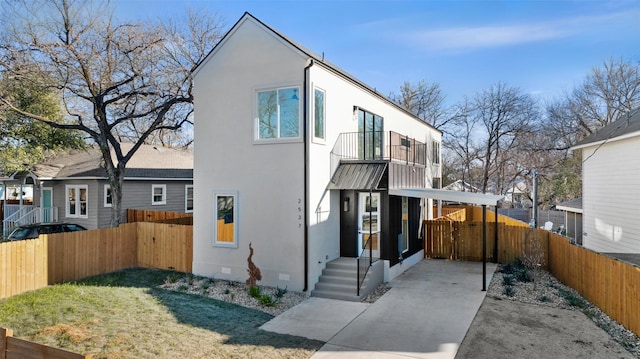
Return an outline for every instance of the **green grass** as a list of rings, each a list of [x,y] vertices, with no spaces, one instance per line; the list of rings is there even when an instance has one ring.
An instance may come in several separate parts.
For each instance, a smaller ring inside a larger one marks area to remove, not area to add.
[[[0,300],[0,326],[13,329],[16,337],[81,353],[90,354],[95,358],[215,358],[219,357],[308,358],[321,346],[321,342],[298,337],[267,332],[257,329],[264,323],[272,318],[270,314],[201,296],[164,290],[157,287],[175,272],[148,269],[131,269],[90,278],[76,283],[58,285]]]

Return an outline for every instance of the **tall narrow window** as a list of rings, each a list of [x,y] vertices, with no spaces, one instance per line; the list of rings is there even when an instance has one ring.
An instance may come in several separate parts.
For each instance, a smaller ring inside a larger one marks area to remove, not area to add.
[[[409,222],[408,215],[409,211],[408,210],[408,197],[402,197],[402,237],[399,246],[400,253],[403,253],[409,250]]]
[[[107,185],[104,185],[104,191],[103,195],[104,201],[104,207],[112,207],[112,199],[111,188],[109,184],[105,184]]]
[[[259,91],[257,95],[257,139],[296,138],[300,136],[300,112],[299,87],[293,87],[291,88],[283,88],[263,91]]]
[[[237,193],[235,192],[221,191],[214,191],[214,217],[213,246],[231,247],[236,248],[238,247],[238,238],[237,234],[238,224],[238,214]]]
[[[364,160],[373,160],[382,159],[384,156],[382,151],[383,143],[383,118],[379,116],[356,107],[358,115],[358,130],[359,134],[358,139],[358,143],[359,159]]]
[[[65,213],[66,217],[79,218],[88,218],[88,200],[87,196],[88,190],[88,185],[66,185],[65,188],[66,193],[65,204]]]
[[[189,213],[193,212],[193,185],[186,185],[185,188],[185,213]]]
[[[165,205],[166,203],[166,185],[162,184],[160,185],[152,185],[152,205]]]
[[[440,162],[440,142],[436,141],[433,141],[432,144],[432,163],[435,164],[439,164]]]
[[[325,140],[325,91],[315,88],[314,91],[314,138]]]

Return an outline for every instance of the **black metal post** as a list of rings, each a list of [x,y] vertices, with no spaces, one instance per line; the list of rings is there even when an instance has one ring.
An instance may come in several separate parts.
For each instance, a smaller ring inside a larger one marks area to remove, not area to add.
[[[498,263],[498,252],[499,254],[498,247],[498,227],[499,229],[498,220],[498,204],[496,201],[495,212],[495,218],[494,245],[494,249],[493,253],[494,263]]]
[[[482,291],[486,291],[486,259],[487,261],[486,254],[486,228],[487,230],[486,221],[486,205],[483,204],[482,207],[483,226],[482,233],[482,252],[483,270],[482,287]]]

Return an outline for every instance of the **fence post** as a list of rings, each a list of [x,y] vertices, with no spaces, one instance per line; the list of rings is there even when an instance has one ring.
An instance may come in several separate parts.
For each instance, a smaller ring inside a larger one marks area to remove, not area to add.
[[[11,329],[1,328],[0,329],[0,359],[6,359],[7,345],[7,337],[11,337],[13,336],[13,332]]]

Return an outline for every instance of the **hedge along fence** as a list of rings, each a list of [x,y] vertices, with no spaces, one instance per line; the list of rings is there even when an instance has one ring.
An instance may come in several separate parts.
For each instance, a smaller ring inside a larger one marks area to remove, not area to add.
[[[640,268],[570,243],[569,239],[554,233],[539,229],[509,226],[498,223],[498,254],[497,261],[504,264],[523,257],[527,248],[527,241],[537,237],[543,254],[542,267],[546,269],[562,282],[575,290],[618,322],[640,336],[640,307],[637,302],[640,297]],[[478,261],[482,260],[482,223],[472,222],[426,221],[425,257]],[[487,259],[494,261],[494,224],[487,223]]]
[[[193,248],[193,233],[192,226],[152,223],[127,223],[118,227],[86,231],[44,235],[36,239],[0,243],[0,298],[4,298],[28,291],[42,288],[48,285],[81,279],[86,277],[133,267],[144,267],[175,270],[188,273],[192,272]]]

